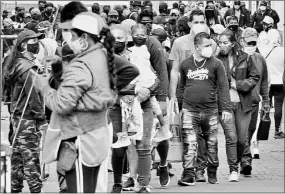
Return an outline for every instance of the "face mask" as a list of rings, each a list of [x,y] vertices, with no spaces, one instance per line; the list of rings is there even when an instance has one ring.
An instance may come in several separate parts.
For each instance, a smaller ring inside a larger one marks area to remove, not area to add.
[[[267,10],[266,9],[266,6],[260,6],[260,10],[263,11]]]
[[[67,31],[63,31],[62,34],[63,40],[66,41],[67,44],[69,45],[71,42],[72,36],[71,32]]]
[[[50,16],[51,15],[53,11],[52,10],[48,10],[47,9],[46,14]]]
[[[224,47],[220,47],[220,55],[224,56],[228,56],[228,55],[232,48],[231,46],[222,46]]]
[[[125,42],[120,42],[116,41],[114,45],[114,50],[116,54],[118,54],[122,52],[122,50],[123,52],[126,46]]]
[[[127,43],[127,48],[133,47],[134,46],[134,42],[132,41],[131,41]]]
[[[44,11],[45,8],[43,7],[39,7],[39,9],[41,12]]]
[[[133,41],[136,46],[141,46],[145,44],[146,42],[146,38],[138,37],[133,37]]]
[[[204,47],[202,50],[201,55],[206,58],[210,58],[212,55],[213,54],[212,47]]]
[[[68,44],[71,49],[75,54],[79,54],[83,51],[88,48],[88,44],[87,41],[82,42],[80,37],[79,39],[78,39],[74,41],[72,41]]]
[[[21,17],[25,16],[24,15],[24,13],[21,12],[17,14],[20,16]]]
[[[249,55],[253,55],[255,52],[257,48],[257,46],[253,46],[255,47],[251,46],[249,47],[244,47],[244,52],[248,54]]]
[[[186,8],[182,7],[180,8],[180,12],[184,13],[185,9]]]
[[[213,18],[214,18],[214,10],[205,10],[205,14],[206,18],[210,19]]]
[[[33,53],[34,54],[38,54],[39,52],[39,42],[32,44],[27,44],[27,51]]]
[[[237,31],[239,26],[237,25],[230,25],[229,28],[231,31]]]
[[[264,26],[264,31],[267,32],[274,27],[271,25],[267,25],[269,26]]]
[[[195,32],[193,33],[197,35],[198,33],[203,32],[205,28],[205,24],[194,24],[192,27],[192,31]]]

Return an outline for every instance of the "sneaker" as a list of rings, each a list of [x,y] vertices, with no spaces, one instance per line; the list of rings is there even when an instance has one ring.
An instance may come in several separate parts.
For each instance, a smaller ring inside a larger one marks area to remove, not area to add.
[[[199,170],[198,172],[197,170],[196,177],[196,182],[206,182],[206,178],[204,176],[204,170]]]
[[[178,181],[178,185],[183,186],[194,186],[195,184],[195,176],[192,176],[189,171],[189,169],[184,169],[181,179]]]
[[[135,185],[135,181],[134,178],[130,177],[129,177],[127,181],[123,183],[123,185],[121,186],[123,186],[122,190],[125,191],[131,191]]]
[[[285,135],[283,131],[279,131],[281,132],[275,132],[275,134],[274,138],[277,139],[281,139],[285,137]]]
[[[116,143],[112,144],[112,148],[116,148],[127,147],[132,144],[131,143],[129,136],[128,138],[128,136],[127,132],[123,132],[121,133],[117,133],[118,139],[118,141]]]
[[[114,184],[112,188],[111,193],[121,193],[122,191],[122,184]]]
[[[160,128],[153,139],[154,142],[161,142],[165,140],[167,140],[173,137],[172,133],[170,131],[168,126],[166,125],[165,125],[161,127],[161,130]]]
[[[151,193],[151,191],[150,187],[141,187],[139,191],[137,192],[140,193]]]
[[[254,160],[255,159],[259,159],[259,153],[258,146],[258,142],[253,142],[253,145],[254,147],[252,151]]]
[[[209,172],[207,173],[208,175],[208,182],[211,184],[218,184],[219,183],[217,178],[217,174],[213,172]]]
[[[247,165],[243,167],[242,174],[246,177],[251,177],[251,175],[252,167],[249,165]]]
[[[160,184],[163,188],[164,187],[168,186],[170,182],[170,178],[169,173],[168,165],[166,166],[159,166],[160,175],[159,178]]]
[[[229,182],[238,182],[239,180],[238,172],[234,171],[233,170],[230,174],[229,178]]]

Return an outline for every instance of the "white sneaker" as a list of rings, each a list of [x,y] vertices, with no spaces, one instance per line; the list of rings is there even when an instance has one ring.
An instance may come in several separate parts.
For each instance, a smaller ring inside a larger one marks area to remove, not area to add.
[[[160,128],[153,139],[154,142],[161,142],[165,140],[167,140],[173,137],[172,133],[170,131],[168,126],[166,125],[165,125],[161,127],[161,130]]]
[[[259,155],[258,142],[253,142],[254,146],[252,153],[253,151],[253,158],[256,159],[260,159]]]
[[[131,142],[127,132],[123,132],[121,133],[117,133],[118,139],[118,141],[116,143],[112,144],[112,148],[117,148],[126,147],[132,144],[131,143]]]
[[[238,182],[239,180],[239,176],[237,172],[236,171],[232,171],[229,177],[229,182]]]

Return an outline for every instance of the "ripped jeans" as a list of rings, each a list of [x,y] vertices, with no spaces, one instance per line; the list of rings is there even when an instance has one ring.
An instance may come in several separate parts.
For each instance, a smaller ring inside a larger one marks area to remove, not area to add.
[[[217,137],[218,129],[218,110],[209,110],[197,112],[192,112],[186,109],[183,109],[183,113],[182,120],[183,124],[182,128],[183,148],[184,146],[183,155],[183,168],[191,170],[191,175],[195,177],[195,172],[197,152],[197,147],[199,146],[197,142],[197,136],[200,135],[205,140],[206,146],[206,154],[208,171],[216,173],[217,169],[219,165],[218,152],[218,141]]]

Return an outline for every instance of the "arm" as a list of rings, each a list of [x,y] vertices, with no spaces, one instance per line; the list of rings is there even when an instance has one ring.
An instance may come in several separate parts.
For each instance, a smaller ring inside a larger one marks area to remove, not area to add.
[[[263,76],[261,81],[260,90],[260,94],[262,97],[262,102],[263,106],[264,104],[268,104],[269,106],[269,87],[268,85],[269,81],[268,76],[268,72],[266,63],[265,59],[261,56],[260,57],[262,58],[263,72]]]
[[[228,81],[225,68],[221,62],[219,61],[217,64],[217,72],[216,70],[218,81],[217,79],[218,85],[218,93],[219,97],[218,97],[220,108],[224,111],[232,112],[231,111],[231,106],[230,99],[229,88]]]
[[[150,53],[150,60],[151,64],[156,72],[157,72],[159,80],[160,80],[161,84],[159,88],[158,95],[158,101],[166,101],[168,87],[169,83],[167,73],[166,61],[165,60],[163,51],[162,47],[160,43],[157,39],[153,37],[149,37],[149,39],[151,38],[152,40],[148,40],[152,42],[152,44],[151,45],[147,44],[148,49]]]
[[[67,67],[64,76],[63,80],[58,90],[51,89],[49,85],[43,87],[42,91],[45,101],[47,107],[58,114],[67,114],[71,112],[76,106],[79,99],[92,85],[92,76],[90,70],[83,64],[79,62],[74,62]]]
[[[246,93],[251,91],[256,85],[260,78],[260,72],[259,74],[258,70],[251,57],[250,56],[248,62],[247,60],[248,65],[248,69],[247,67],[248,73],[248,78],[243,80],[238,80],[236,81],[236,85],[237,91]]]
[[[280,19],[278,13],[274,10],[272,10],[272,17],[274,20],[275,25],[276,24],[279,23]]]
[[[171,70],[170,73],[170,85],[169,90],[170,98],[175,98],[176,96],[176,91],[178,84],[180,68],[180,63],[179,50],[179,46],[177,42],[178,41],[174,41],[169,58],[171,60],[172,64]]]
[[[184,66],[182,62],[180,69],[179,67],[179,72],[181,77],[180,78],[180,83],[178,88],[179,94],[183,94],[177,98],[179,98],[178,101],[179,108],[180,110],[182,109],[183,97],[184,92],[186,84],[186,75],[184,71],[184,67],[183,69]]]
[[[26,87],[25,85],[24,91],[26,94],[27,97],[30,91],[31,90],[31,94],[29,98],[28,105],[28,106],[33,114],[34,114],[35,118],[40,121],[45,121],[46,119],[45,115],[44,106],[43,100],[40,95],[36,89],[33,84],[33,76],[31,76],[31,73],[27,79],[28,74],[28,71],[27,71],[23,74],[22,78],[24,82],[27,78]],[[32,88],[32,91],[31,89]]]

